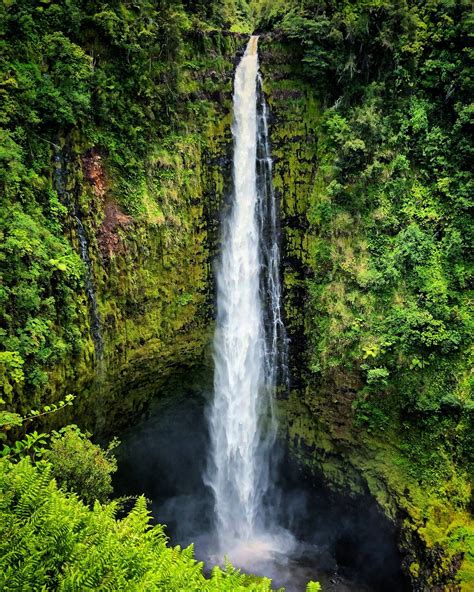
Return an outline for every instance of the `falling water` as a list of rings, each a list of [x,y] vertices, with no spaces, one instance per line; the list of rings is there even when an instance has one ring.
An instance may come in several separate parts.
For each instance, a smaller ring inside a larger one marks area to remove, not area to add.
[[[285,389],[289,388],[288,357],[288,347],[286,330],[282,318],[282,302],[280,272],[279,219],[273,185],[272,176],[273,163],[271,157],[268,123],[268,111],[262,87],[262,80],[259,73],[257,79],[257,113],[258,117],[257,140],[257,180],[258,214],[260,237],[260,248],[263,267],[261,275],[261,293],[263,297],[263,310],[266,335],[266,353],[265,358],[266,382],[272,389],[279,385]],[[271,404],[275,400],[271,396],[270,400]]]
[[[89,247],[86,232],[78,211],[76,203],[73,208],[73,216],[76,223],[77,232],[80,249],[80,256],[85,265],[86,270],[85,277],[85,285],[89,303],[90,321],[91,332],[94,343],[96,355],[98,359],[102,358],[103,352],[103,342],[100,319],[98,309],[97,300],[94,287],[92,268],[92,263],[89,254]]]
[[[285,382],[286,367],[285,350],[286,338],[281,316],[277,211],[271,181],[271,163],[268,130],[267,111],[258,74],[257,37],[253,36],[236,71],[234,91],[234,119],[232,129],[234,141],[233,174],[234,190],[231,210],[224,224],[222,253],[217,276],[217,325],[214,340],[215,373],[214,378],[214,398],[210,413],[211,451],[209,479],[215,498],[215,509],[220,548],[232,557],[231,550],[244,544],[247,551],[261,542],[269,527],[269,520],[265,513],[265,499],[270,487],[270,455],[276,432],[276,422],[273,410],[273,399],[277,383]]]
[[[59,146],[56,146],[55,155],[55,182],[56,190],[61,201],[67,205],[70,209],[75,222],[80,250],[80,256],[85,266],[85,276],[84,276],[86,292],[88,297],[90,321],[91,333],[97,358],[101,360],[103,353],[103,340],[100,319],[94,285],[92,267],[92,263],[89,254],[89,245],[85,229],[80,216],[77,201],[76,199],[71,199],[70,193],[67,189],[67,169],[64,162],[65,158]]]

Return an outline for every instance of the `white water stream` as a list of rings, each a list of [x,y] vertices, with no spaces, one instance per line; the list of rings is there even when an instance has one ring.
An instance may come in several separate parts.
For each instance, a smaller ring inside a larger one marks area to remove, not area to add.
[[[271,452],[276,433],[273,401],[277,383],[285,373],[285,335],[281,315],[280,263],[275,198],[271,183],[271,160],[269,150],[267,112],[258,74],[257,37],[253,35],[236,70],[233,101],[234,117],[232,129],[234,141],[233,173],[234,189],[231,207],[224,223],[222,252],[217,277],[217,325],[214,340],[214,398],[210,413],[211,448],[208,479],[215,498],[216,525],[220,549],[238,564],[246,561],[241,553],[252,556],[271,551],[274,531],[266,497],[271,486]]]

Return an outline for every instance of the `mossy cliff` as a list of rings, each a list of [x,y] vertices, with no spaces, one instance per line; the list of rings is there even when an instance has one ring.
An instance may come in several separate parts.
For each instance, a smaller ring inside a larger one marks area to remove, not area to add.
[[[119,4],[101,12],[88,5],[75,12],[62,4],[41,6],[25,1],[15,7],[3,6],[11,65],[3,116],[5,140],[2,219],[3,236],[2,347],[0,354],[0,381],[6,406],[23,412],[54,402],[71,393],[77,395],[74,418],[95,431],[114,429],[141,410],[175,369],[185,374],[194,366],[202,364],[211,333],[213,293],[212,268],[219,229],[219,212],[230,179],[232,79],[237,52],[245,45],[246,38],[201,20],[208,7],[184,8],[170,4],[129,7]],[[227,18],[225,10],[216,20]]]
[[[88,231],[101,343],[94,343],[92,331],[90,345],[79,364],[65,364],[59,371],[72,371],[70,376],[59,376],[62,387],[67,379],[73,392],[80,392],[80,413],[88,417],[92,406],[94,417],[89,420],[96,429],[116,428],[130,412],[135,413],[145,406],[174,372],[185,374],[202,365],[212,332],[213,278],[213,263],[218,233],[219,212],[225,192],[229,187],[231,144],[230,126],[233,61],[242,41],[238,36],[219,36],[206,42],[202,58],[194,58],[193,69],[187,73],[190,90],[189,119],[147,151],[144,181],[132,189],[135,212],[126,206],[130,199],[107,166],[107,159],[93,149],[77,151],[82,171],[72,179],[81,179],[79,193],[84,204],[84,223]],[[86,320],[91,328],[91,309]]]
[[[331,142],[329,120],[335,111],[325,100],[325,88],[302,75],[300,47],[279,34],[265,35],[259,44],[265,89],[272,117],[271,132],[275,190],[280,200],[283,237],[285,306],[292,364],[292,389],[289,397],[280,401],[282,428],[295,458],[322,475],[331,486],[354,495],[370,493],[399,528],[399,546],[404,555],[404,568],[416,590],[471,590],[474,583],[474,524],[469,511],[471,496],[468,455],[470,427],[469,411],[452,410],[447,403],[437,410],[433,403],[435,390],[445,388],[444,396],[469,397],[463,377],[467,368],[455,354],[452,364],[460,370],[455,382],[447,376],[447,367],[436,363],[436,354],[430,354],[431,366],[417,367],[399,351],[398,367],[391,365],[386,352],[394,347],[394,337],[375,330],[395,309],[409,307],[411,285],[398,284],[390,297],[374,288],[377,255],[373,244],[384,230],[376,200],[354,203],[358,187],[351,179],[344,188],[336,179],[343,158]],[[420,379],[415,372],[424,374],[416,396],[431,400],[430,409],[414,410],[403,401]],[[416,180],[411,179],[407,190],[417,201]],[[372,179],[373,187],[363,191],[377,191],[378,179]],[[431,273],[442,273],[432,262]]]
[[[472,378],[466,353],[469,345],[469,182],[469,94],[468,35],[469,3],[423,2],[268,2],[260,0],[262,26],[274,32],[261,38],[260,51],[265,90],[270,108],[275,190],[281,205],[286,323],[291,342],[292,390],[281,402],[282,426],[295,456],[324,475],[330,484],[353,493],[369,492],[399,527],[406,568],[416,590],[472,590],[474,583],[472,485],[474,444]],[[16,0],[0,6],[1,27],[5,37],[1,94],[0,208],[1,317],[0,388],[8,409],[24,412],[61,399],[68,392],[78,395],[73,414],[82,425],[102,433],[127,423],[171,380],[204,366],[213,323],[213,272],[222,206],[230,181],[232,81],[235,61],[247,38],[230,31],[241,27],[246,2],[76,3]]]

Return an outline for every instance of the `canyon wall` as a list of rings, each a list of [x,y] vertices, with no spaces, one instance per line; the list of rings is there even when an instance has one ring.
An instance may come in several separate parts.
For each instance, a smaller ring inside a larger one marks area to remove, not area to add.
[[[469,413],[450,412],[448,408],[434,414],[415,412],[400,403],[410,388],[403,374],[412,375],[416,370],[405,369],[401,357],[382,381],[370,381],[387,358],[375,330],[380,319],[388,318],[392,307],[403,302],[407,295],[389,303],[384,294],[369,286],[376,256],[368,244],[373,233],[377,202],[370,203],[370,187],[365,189],[367,201],[354,205],[354,180],[334,191],[335,179],[341,167],[341,155],[334,152],[328,139],[328,115],[337,110],[325,102],[325,89],[302,75],[300,47],[276,33],[265,37],[261,43],[261,58],[266,92],[272,115],[271,138],[275,160],[274,181],[281,208],[286,323],[290,338],[290,354],[292,378],[289,396],[282,396],[280,402],[283,433],[295,458],[321,476],[334,488],[355,496],[368,493],[376,499],[385,513],[399,528],[399,546],[404,555],[404,569],[410,576],[415,590],[470,590],[473,574],[472,536],[473,522],[469,511],[470,489],[468,467],[461,451],[469,442],[449,444],[450,430],[469,434]],[[445,377],[444,370],[435,365],[424,368],[423,386],[418,386],[418,397],[428,396]],[[433,425],[444,415],[444,431]],[[460,362],[458,381],[462,386],[464,367]],[[404,291],[402,278],[395,291]],[[446,383],[446,394],[453,388]],[[382,224],[375,233],[383,233]]]
[[[472,409],[468,393],[468,367],[464,359],[466,300],[460,295],[465,271],[443,257],[457,255],[461,239],[454,219],[439,227],[450,210],[450,179],[436,177],[436,192],[419,172],[417,160],[394,149],[380,97],[368,100],[352,118],[327,98],[327,82],[304,75],[300,43],[275,34],[262,37],[260,52],[265,91],[270,109],[275,189],[281,212],[285,314],[290,343],[292,385],[289,393],[280,393],[281,429],[296,459],[323,475],[330,485],[354,495],[370,493],[400,529],[400,547],[415,590],[469,590],[474,578],[471,478]],[[0,377],[7,406],[25,412],[74,394],[78,396],[69,417],[62,411],[52,421],[63,423],[70,418],[101,435],[117,431],[145,410],[154,396],[172,396],[172,382],[210,374],[209,346],[213,329],[214,305],[213,264],[218,247],[220,219],[230,186],[232,71],[248,37],[220,31],[187,31],[184,40],[159,71],[161,108],[155,112],[149,73],[155,66],[155,51],[143,60],[120,115],[107,113],[103,129],[83,122],[84,99],[75,95],[80,75],[86,80],[108,52],[119,55],[126,73],[134,67],[135,40],[120,49],[101,47],[95,34],[87,33],[88,54],[80,55],[61,37],[47,39],[48,51],[56,51],[69,72],[54,72],[58,59],[42,65],[41,80],[74,78],[70,113],[60,100],[52,106],[61,123],[33,129],[28,142],[17,132],[30,164],[26,171],[14,146],[7,162],[15,175],[6,192],[4,246],[9,265],[6,276],[4,347],[0,357]],[[408,126],[400,135],[426,134],[427,155],[432,160],[441,132],[430,128],[423,101],[413,103]],[[106,99],[97,99],[93,108],[104,111],[123,98],[115,89],[127,78],[100,80]],[[100,12],[95,23],[111,34],[113,19]],[[34,127],[36,114],[27,112]],[[134,136],[120,138],[126,129]]]

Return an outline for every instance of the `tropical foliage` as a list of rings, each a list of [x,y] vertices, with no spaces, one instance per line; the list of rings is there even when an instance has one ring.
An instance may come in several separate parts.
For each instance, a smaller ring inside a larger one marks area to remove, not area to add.
[[[472,14],[469,2],[369,0],[365,2],[318,2],[307,0],[288,4],[261,3],[261,21],[279,32],[300,58],[304,77],[312,81],[321,102],[318,168],[308,215],[311,227],[313,276],[308,283],[313,315],[308,334],[312,349],[310,365],[316,377],[324,382],[338,369],[359,374],[365,383],[356,402],[361,423],[371,430],[387,429],[399,415],[419,428],[413,432],[415,439],[425,438],[426,455],[417,459],[422,477],[438,480],[427,440],[438,440],[445,433],[443,459],[454,453],[458,461],[472,463],[472,378],[468,356],[472,327],[470,281],[472,277],[472,223],[469,215],[472,193],[472,145],[467,138],[472,121],[472,75],[469,36]]]
[[[215,567],[209,580],[203,575],[203,565],[194,559],[192,546],[184,550],[169,547],[162,526],[152,526],[145,499],[141,497],[127,516],[118,520],[119,503],[115,502],[103,506],[97,501],[91,510],[73,494],[59,490],[53,477],[51,466],[44,461],[33,467],[30,460],[25,458],[15,465],[5,459],[0,460],[0,589],[7,591],[33,590],[108,591],[126,590],[210,591],[217,592],[247,590],[262,592],[270,590],[270,581],[263,579],[253,582],[229,566],[224,570]]]
[[[75,427],[53,434],[34,431],[38,418],[70,405],[70,399],[45,406],[54,372],[78,361],[94,360],[87,283],[94,274],[93,249],[79,244],[78,231],[86,214],[93,229],[99,225],[97,200],[85,184],[80,161],[92,148],[102,154],[123,215],[163,223],[162,188],[175,190],[169,219],[177,220],[181,204],[175,175],[191,180],[196,174],[188,165],[173,166],[178,153],[201,149],[200,138],[187,131],[207,104],[201,92],[217,92],[212,79],[221,65],[218,53],[210,53],[209,79],[196,82],[212,35],[223,48],[229,31],[248,30],[251,16],[298,60],[300,74],[318,96],[316,169],[307,218],[309,250],[306,317],[309,383],[314,392],[333,388],[341,376],[353,386],[350,396],[357,430],[369,437],[389,438],[398,447],[394,463],[424,490],[433,489],[458,510],[471,510],[474,438],[471,360],[472,224],[469,215],[472,192],[472,46],[472,9],[469,0],[257,0],[155,0],[120,1],[6,0],[0,6],[0,394],[8,409],[0,413],[4,459],[0,461],[0,589],[110,590],[129,589],[209,590],[268,589],[268,582],[253,583],[230,568],[205,578],[191,551],[169,548],[162,527],[150,525],[145,502],[141,498],[129,516],[117,520],[118,504],[107,504],[115,462],[110,452],[95,446]],[[174,306],[185,307],[192,295],[178,294]],[[455,544],[461,547],[470,535],[467,529]],[[39,410],[19,415],[34,406]]]
[[[431,524],[422,535],[430,546],[442,540],[455,562],[465,559],[458,574],[464,590],[471,590],[474,580],[474,557],[472,512],[474,463],[474,410],[472,374],[472,172],[472,7],[465,1],[370,0],[357,2],[305,0],[296,2],[259,2],[262,27],[273,29],[272,42],[293,59],[317,104],[304,123],[316,136],[314,166],[302,224],[308,255],[304,262],[307,306],[304,324],[307,341],[305,380],[311,386],[302,394],[317,423],[323,418],[321,447],[326,455],[325,424],[337,440],[334,452],[345,446],[358,468],[372,458],[363,475],[382,499],[383,495],[371,478],[376,472],[395,488],[408,509],[418,496],[411,518],[423,531],[422,520],[432,514]],[[441,520],[437,508],[449,508]],[[415,578],[420,576],[419,565],[413,572]]]
[[[189,101],[194,90],[186,74],[195,68],[194,54],[205,46],[206,36],[244,21],[247,9],[245,1],[205,2],[182,2],[178,0],[111,2],[12,0],[1,4],[0,107],[0,277],[0,383],[6,403],[22,411],[40,403],[53,369],[69,360],[92,359],[94,347],[89,330],[90,287],[85,284],[98,281],[90,264],[94,257],[92,240],[78,237],[86,217],[96,231],[98,204],[87,190],[80,161],[92,148],[104,155],[121,206],[127,214],[143,218],[152,206],[154,222],[164,219],[158,186],[166,179],[170,162],[163,148],[176,145],[178,129],[195,116]]]
[[[108,497],[112,492],[111,475],[116,469],[116,462],[112,452],[117,444],[114,440],[106,450],[93,443],[75,426],[68,426],[51,434],[33,432],[11,446],[4,445],[0,462],[0,589],[9,591],[32,590],[111,590],[154,590],[199,591],[252,590],[256,592],[270,591],[271,580],[242,574],[227,563],[225,569],[214,568],[210,578],[204,577],[203,564],[195,561],[192,546],[184,550],[170,547],[162,525],[154,525],[144,496],[137,499],[132,510],[124,517],[120,501],[109,502]],[[41,414],[35,411],[25,418],[10,412],[0,411],[1,435],[18,426]]]

